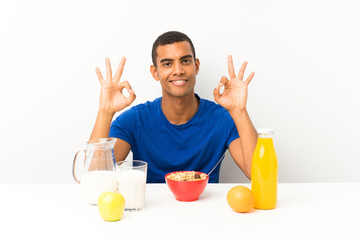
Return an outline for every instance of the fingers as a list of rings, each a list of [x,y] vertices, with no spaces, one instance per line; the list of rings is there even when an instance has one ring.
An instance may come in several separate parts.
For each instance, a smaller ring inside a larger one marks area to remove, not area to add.
[[[125,82],[120,82],[118,83],[119,89],[122,92],[124,88],[125,88],[130,95],[129,97],[131,97],[132,94],[134,94],[134,92],[131,87],[131,86],[128,81],[123,81]]]
[[[126,101],[127,105],[130,105],[136,98],[136,96],[134,90],[132,89],[130,84],[128,83],[130,82],[125,81],[123,82],[119,82],[119,86],[121,93],[122,91],[125,87],[127,91],[128,91],[130,95],[127,98],[126,96]]]
[[[213,91],[214,98],[217,103],[218,101],[218,100],[220,97],[220,86],[218,85]]]
[[[130,92],[130,96],[126,98],[126,102],[128,106],[136,99],[136,96],[134,90],[131,89]]]
[[[131,90],[131,86],[128,81],[122,81],[124,82],[119,82],[118,85],[121,91],[122,90],[125,88],[130,92],[129,90]]]
[[[110,62],[109,58],[107,58],[105,59],[106,71],[107,81],[111,81],[112,79],[112,74]]]
[[[215,101],[217,102],[217,101],[221,96],[222,94],[220,92],[220,88],[223,86],[227,87],[226,86],[229,82],[229,80],[224,76],[222,76],[222,77],[219,84],[217,86],[214,90],[213,92]]]
[[[220,85],[219,83],[220,87],[222,86],[226,86],[229,82],[229,81],[225,76],[221,76],[223,77],[220,79]]]
[[[122,75],[124,67],[126,60],[125,56],[124,58],[123,56],[118,66],[117,70],[115,74],[114,80],[118,82],[120,79]]]
[[[251,81],[253,78],[255,74],[255,72],[252,72],[246,80],[245,83],[248,85]]]
[[[239,71],[238,75],[238,79],[243,80],[243,75],[244,75],[247,64],[247,61],[244,61]]]
[[[95,69],[95,70],[98,78],[100,82],[100,84],[104,84],[105,82],[105,80],[104,80],[100,70],[97,66]]]
[[[248,61],[244,61],[238,73],[238,76],[236,77],[234,70],[233,62],[232,57],[230,54],[228,57],[228,67],[229,75],[230,79],[236,78],[240,80],[243,80],[243,78]],[[253,77],[255,73],[253,71],[247,79],[246,82],[249,84]]]
[[[230,79],[236,78],[234,69],[232,55],[229,55],[228,58],[228,70]]]

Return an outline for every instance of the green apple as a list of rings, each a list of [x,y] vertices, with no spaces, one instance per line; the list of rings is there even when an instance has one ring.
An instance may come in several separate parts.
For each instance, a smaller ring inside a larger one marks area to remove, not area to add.
[[[98,207],[101,217],[106,221],[117,221],[121,219],[123,215],[125,207],[125,200],[122,194],[115,192],[104,192],[99,196],[98,203]]]

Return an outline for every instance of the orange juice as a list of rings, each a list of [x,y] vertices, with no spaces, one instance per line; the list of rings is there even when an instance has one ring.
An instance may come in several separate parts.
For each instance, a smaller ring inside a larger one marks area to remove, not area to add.
[[[261,209],[275,209],[277,202],[277,192],[278,170],[277,158],[273,143],[273,129],[258,129],[258,139],[257,143],[252,160],[251,175],[251,189],[254,196],[255,200],[254,208]]]

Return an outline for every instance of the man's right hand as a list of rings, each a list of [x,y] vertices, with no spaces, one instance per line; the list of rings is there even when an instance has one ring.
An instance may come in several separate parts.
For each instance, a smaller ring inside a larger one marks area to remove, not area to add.
[[[101,84],[101,88],[100,101],[99,111],[110,114],[114,114],[117,112],[122,110],[131,104],[135,100],[136,96],[130,85],[127,81],[120,82],[120,80],[126,60],[125,57],[122,57],[114,77],[112,75],[111,67],[109,58],[105,58],[106,70],[106,81],[103,77],[99,68],[96,66],[96,73]],[[127,98],[122,92],[124,88],[129,92],[129,96]]]

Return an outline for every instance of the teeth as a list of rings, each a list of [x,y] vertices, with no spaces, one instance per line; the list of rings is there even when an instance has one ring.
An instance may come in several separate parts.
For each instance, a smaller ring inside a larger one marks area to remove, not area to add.
[[[186,84],[186,80],[173,80],[169,82],[171,82],[171,83],[177,86],[182,86]]]

